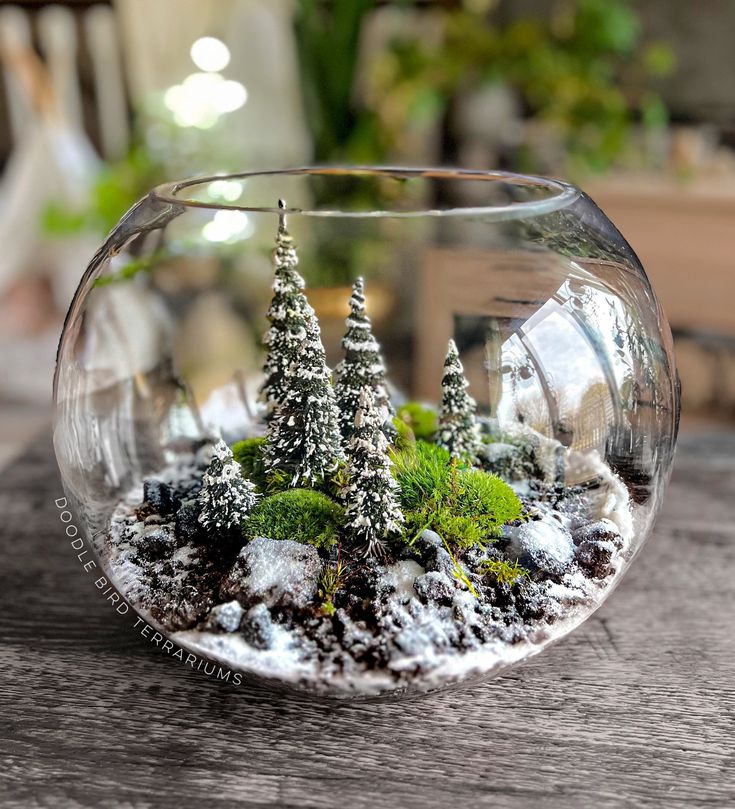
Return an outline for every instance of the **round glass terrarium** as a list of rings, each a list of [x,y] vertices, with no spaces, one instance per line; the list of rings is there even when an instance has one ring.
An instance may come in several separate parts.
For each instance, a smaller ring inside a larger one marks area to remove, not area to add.
[[[619,232],[585,194],[562,182],[495,172],[324,168],[263,172],[187,181],[159,187],[129,211],[96,254],[74,298],[61,341],[55,383],[55,445],[65,490],[110,582],[148,623],[220,677],[232,672],[337,697],[424,691],[499,671],[537,652],[584,621],[613,589],[652,528],[672,464],[680,409],[670,330],[641,265]]]

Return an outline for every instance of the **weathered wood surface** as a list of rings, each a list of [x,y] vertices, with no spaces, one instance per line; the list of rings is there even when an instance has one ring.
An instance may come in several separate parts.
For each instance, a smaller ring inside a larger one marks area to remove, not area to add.
[[[252,688],[214,681],[159,651],[133,630],[133,618],[116,615],[83,571],[64,536],[54,501],[61,493],[48,439],[37,443],[23,460],[4,472],[0,500],[1,532],[0,805],[4,807],[233,807],[347,807],[358,809],[447,807],[733,807],[735,799],[735,434],[683,440],[666,504],[654,534],[626,578],[599,613],[573,635],[511,674],[473,687],[402,703],[341,705],[306,703]]]

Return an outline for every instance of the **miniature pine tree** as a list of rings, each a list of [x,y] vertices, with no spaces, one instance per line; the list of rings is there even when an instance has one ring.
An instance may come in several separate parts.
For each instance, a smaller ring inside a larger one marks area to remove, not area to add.
[[[366,386],[360,393],[353,432],[347,445],[347,464],[345,470],[348,483],[341,493],[346,505],[346,526],[364,546],[365,556],[381,556],[384,552],[384,542],[387,537],[399,533],[404,519],[398,500],[399,486],[391,472],[392,462],[388,454],[388,441],[383,430],[383,413],[376,403],[372,390]]]
[[[198,498],[200,507],[199,522],[208,532],[228,531],[240,525],[254,506],[258,498],[254,484],[242,476],[240,467],[226,443],[221,438],[214,448],[210,463],[203,477],[203,482]]]
[[[297,270],[298,257],[293,240],[287,228],[285,213],[280,215],[274,255],[275,272],[273,284],[273,295],[267,314],[270,326],[263,338],[267,353],[264,365],[265,378],[260,391],[262,400],[266,403],[269,418],[285,397],[284,380],[287,370],[297,357],[306,335],[304,329],[304,317],[313,311],[309,305],[303,292],[305,282]],[[279,199],[279,208],[285,209],[285,202]]]
[[[311,313],[303,319],[306,337],[302,343],[298,359],[291,364],[284,378],[284,399],[277,407],[269,424],[263,459],[267,473],[279,470],[290,476],[290,486],[318,484],[327,473],[334,470],[343,456],[338,421],[338,411],[316,317]]]
[[[477,455],[480,443],[479,428],[475,418],[476,404],[474,400],[466,391],[468,385],[454,340],[450,340],[444,364],[444,372],[442,382],[443,395],[439,415],[436,443],[447,450],[453,458],[473,461]]]
[[[340,429],[344,440],[348,441],[355,428],[355,419],[362,389],[367,386],[373,391],[377,406],[382,414],[383,430],[391,441],[395,436],[395,430],[392,424],[392,418],[395,414],[386,389],[386,373],[379,346],[372,333],[371,322],[365,311],[364,283],[362,278],[357,278],[353,285],[350,301],[350,314],[346,320],[347,330],[341,342],[345,357],[336,370],[336,394],[340,415]]]

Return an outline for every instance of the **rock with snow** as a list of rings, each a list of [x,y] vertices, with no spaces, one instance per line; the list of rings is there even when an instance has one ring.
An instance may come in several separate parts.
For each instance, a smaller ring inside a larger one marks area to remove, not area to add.
[[[375,637],[367,628],[363,621],[357,621],[352,619],[347,611],[343,609],[338,609],[335,615],[335,619],[340,629],[341,643],[342,647],[349,652],[352,657],[358,659],[366,653],[375,643]]]
[[[220,591],[222,598],[236,598],[246,608],[261,603],[270,608],[285,608],[304,609],[315,599],[322,565],[315,547],[290,540],[274,540],[258,536],[241,550],[234,565],[224,579]]]
[[[188,541],[194,540],[201,533],[201,527],[198,519],[200,509],[196,500],[191,500],[182,504],[175,514],[175,531],[177,536],[183,540]]]
[[[586,524],[576,529],[573,533],[573,543],[578,546],[585,542],[609,542],[617,549],[622,548],[623,541],[618,528],[616,524],[609,519],[603,519],[598,521]]]
[[[274,625],[268,608],[263,602],[253,607],[246,613],[241,626],[242,635],[249,644],[258,649],[265,650],[271,648],[274,642],[275,632]]]
[[[580,567],[592,577],[600,579],[606,578],[612,571],[612,561],[615,551],[615,546],[610,542],[585,540],[576,547],[575,558]]]
[[[506,550],[508,556],[533,572],[557,575],[567,569],[574,557],[574,547],[571,535],[560,523],[552,520],[538,520],[506,528],[505,532],[510,541]]]
[[[166,515],[173,513],[178,508],[179,503],[173,488],[168,484],[160,480],[153,478],[144,480],[143,486],[144,498],[145,503],[159,514]]]
[[[136,538],[136,548],[138,558],[151,562],[167,558],[175,551],[177,544],[175,533],[171,525],[166,523],[147,525]]]
[[[228,602],[216,605],[210,612],[206,622],[206,627],[215,631],[234,632],[239,629],[244,611],[238,601],[234,600]]]
[[[417,578],[426,572],[415,560],[402,560],[384,568],[378,586],[379,595],[388,596],[392,599],[404,603],[410,599],[415,598],[416,592],[414,585]]]
[[[426,528],[417,538],[410,550],[411,554],[418,557],[425,570],[443,573],[451,578],[453,575],[454,563],[439,534]]]
[[[446,574],[436,571],[431,571],[421,576],[417,577],[414,583],[414,587],[419,597],[426,603],[435,603],[448,606],[452,602],[456,589],[452,580]]]
[[[479,451],[479,455],[486,469],[506,479],[514,480],[522,474],[522,461],[520,449],[513,445],[501,442],[496,442],[488,444],[483,444]]]

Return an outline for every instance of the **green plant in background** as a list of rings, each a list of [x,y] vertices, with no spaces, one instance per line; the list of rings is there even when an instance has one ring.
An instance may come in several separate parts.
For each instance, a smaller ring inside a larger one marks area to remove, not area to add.
[[[396,423],[400,422],[412,432],[416,439],[426,441],[431,441],[434,437],[437,427],[437,414],[433,409],[416,402],[411,401],[404,404],[397,410],[396,419]]]
[[[144,145],[138,144],[132,147],[124,158],[117,162],[103,164],[92,186],[90,204],[84,209],[72,210],[53,202],[48,205],[43,214],[42,225],[46,233],[52,236],[64,236],[86,231],[106,233],[114,228],[124,213],[152,188],[166,179],[165,169]]]
[[[295,28],[298,45],[305,105],[314,143],[314,156],[317,161],[329,161],[358,158],[363,148],[366,162],[375,158],[373,117],[369,112],[356,106],[354,100],[360,36],[363,25],[376,0],[351,0],[347,2],[324,3],[319,0],[299,0],[296,9]]]
[[[259,501],[243,525],[243,533],[246,540],[251,540],[258,536],[262,536],[277,540],[290,540],[313,545],[320,549],[328,549],[338,540],[338,533],[344,519],[344,509],[337,503],[322,493],[308,489],[290,489],[264,498]]]
[[[493,2],[466,2],[456,8],[436,10],[442,36],[432,39],[409,35],[396,35],[386,53],[378,54],[367,81],[366,114],[377,121],[372,126],[383,133],[379,141],[383,150],[397,143],[411,122],[423,117],[451,127],[451,107],[459,95],[494,83],[507,87],[520,99],[526,118],[535,118],[549,125],[568,155],[569,171],[602,170],[610,167],[630,143],[631,124],[639,118],[647,127],[666,124],[666,109],[658,96],[647,89],[649,79],[664,75],[673,68],[674,59],[669,49],[659,43],[645,43],[639,16],[629,0],[554,0],[540,5],[537,14],[512,15],[510,4]],[[528,142],[517,151],[514,169],[536,169],[537,158]]]

